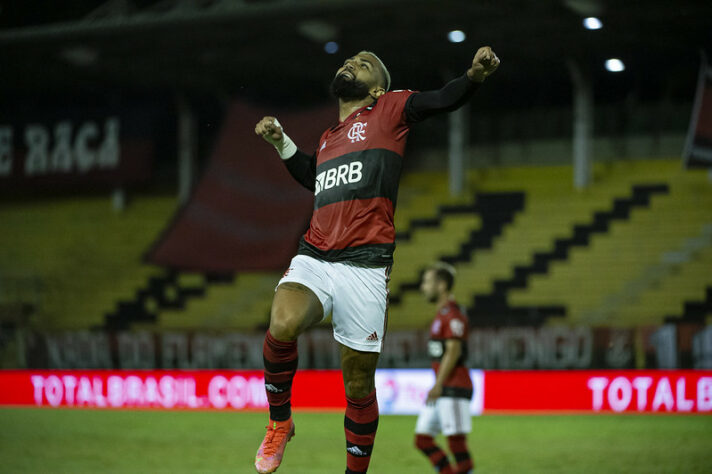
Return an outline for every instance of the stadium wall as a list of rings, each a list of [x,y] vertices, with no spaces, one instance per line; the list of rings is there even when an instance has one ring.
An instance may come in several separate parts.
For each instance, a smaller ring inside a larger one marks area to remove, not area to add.
[[[594,328],[583,326],[512,327],[471,329],[468,341],[468,366],[483,369],[638,369],[683,368],[712,369],[712,325],[668,325],[633,328]],[[80,331],[50,332],[43,333],[19,331],[13,336],[6,332],[2,333],[3,368],[71,369],[262,369],[263,333],[218,332]],[[427,334],[420,330],[390,331],[379,364],[380,368],[404,368],[427,367],[430,363],[427,353]],[[300,369],[334,369],[340,366],[339,350],[329,329],[317,328],[300,336]]]
[[[535,108],[482,115],[476,114],[471,117],[469,131],[470,147],[466,155],[468,168],[519,165],[558,165],[571,163],[573,127],[572,111],[570,107],[555,107]],[[654,103],[629,103],[624,106],[610,104],[597,106],[594,112],[594,134],[592,146],[592,159],[599,163],[631,159],[679,157],[684,147],[692,104],[688,102],[659,101]],[[447,166],[447,160],[443,161],[442,145],[447,142],[449,126],[446,117],[433,117],[426,125],[413,127],[408,146],[408,166],[425,170],[440,170]]]
[[[490,168],[501,166],[554,166],[571,164],[573,146],[571,138],[536,138],[527,140],[512,140],[494,143],[475,143],[468,148],[465,156],[467,168],[472,169]],[[592,140],[593,160],[598,163],[607,163],[630,160],[671,159],[679,160],[679,156],[684,144],[684,132],[656,135],[627,135],[619,137],[597,137]],[[443,160],[444,150],[440,147],[414,151],[412,169],[438,171],[446,169],[447,160]]]

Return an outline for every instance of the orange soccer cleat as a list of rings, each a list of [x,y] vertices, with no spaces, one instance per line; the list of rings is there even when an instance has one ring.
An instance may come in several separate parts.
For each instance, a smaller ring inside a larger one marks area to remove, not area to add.
[[[295,426],[291,417],[287,420],[282,422],[273,421],[270,418],[265,437],[256,454],[255,465],[257,472],[262,474],[275,472],[280,465],[287,442],[295,435]]]

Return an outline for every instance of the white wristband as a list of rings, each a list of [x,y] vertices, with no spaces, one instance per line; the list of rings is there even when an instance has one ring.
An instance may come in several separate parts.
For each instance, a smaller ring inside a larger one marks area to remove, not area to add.
[[[276,147],[279,154],[282,159],[286,160],[294,156],[298,150],[296,144],[292,141],[290,137],[283,132],[283,139],[281,144]]]
[[[290,158],[295,155],[298,150],[296,145],[286,133],[282,129],[282,134],[283,136],[281,141],[276,143],[272,143],[275,147],[280,155],[281,159],[286,160]],[[281,128],[281,125],[276,118],[273,123]]]

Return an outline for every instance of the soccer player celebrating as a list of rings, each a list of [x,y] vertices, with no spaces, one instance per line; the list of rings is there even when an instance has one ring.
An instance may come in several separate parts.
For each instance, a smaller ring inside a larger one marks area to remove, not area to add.
[[[455,301],[451,292],[454,282],[455,270],[450,264],[438,263],[426,270],[423,275],[420,289],[428,301],[438,305],[437,314],[431,326],[428,347],[436,377],[435,383],[427,396],[426,403],[417,419],[415,441],[416,447],[425,454],[438,472],[442,474],[468,473],[475,467],[468,451],[466,441],[466,435],[471,429],[469,406],[473,391],[472,382],[464,362],[467,355],[466,344],[468,332],[467,318],[463,315]],[[448,445],[457,463],[452,467],[446,454],[434,441],[434,437],[441,433],[447,437]]]
[[[266,435],[257,452],[255,466],[259,473],[273,473],[280,465],[286,445],[295,432],[290,403],[292,382],[297,366],[297,336],[331,313],[334,337],[340,345],[342,371],[347,404],[344,421],[346,441],[346,474],[367,473],[378,423],[378,412],[374,375],[386,328],[387,284],[395,246],[394,211],[406,139],[411,124],[436,114],[454,110],[466,102],[485,79],[497,69],[500,61],[490,47],[482,47],[476,53],[467,72],[435,91],[389,91],[391,80],[387,68],[374,53],[363,51],[346,60],[336,73],[331,85],[332,92],[338,100],[339,122],[321,135],[317,151],[312,156],[302,152],[285,133],[275,117],[265,117],[256,124],[255,133],[274,146],[293,177],[315,194],[314,209],[309,228],[300,241],[298,255],[294,257],[275,291],[269,326],[264,343],[265,385],[270,415]]]

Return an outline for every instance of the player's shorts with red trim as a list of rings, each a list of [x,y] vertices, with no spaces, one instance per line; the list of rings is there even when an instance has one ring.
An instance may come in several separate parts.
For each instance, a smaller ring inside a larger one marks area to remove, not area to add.
[[[434,437],[441,433],[446,436],[458,434],[468,434],[471,430],[470,400],[465,398],[447,397],[440,396],[434,404],[427,404],[421,410],[416,423],[416,434],[426,434]]]
[[[297,255],[292,260],[287,271],[277,285],[287,282],[300,283],[313,291],[321,302],[324,311],[323,318],[331,314],[334,337],[339,343],[356,350],[370,352],[381,352],[386,329],[389,267],[372,267],[344,262],[328,262],[304,255]]]

